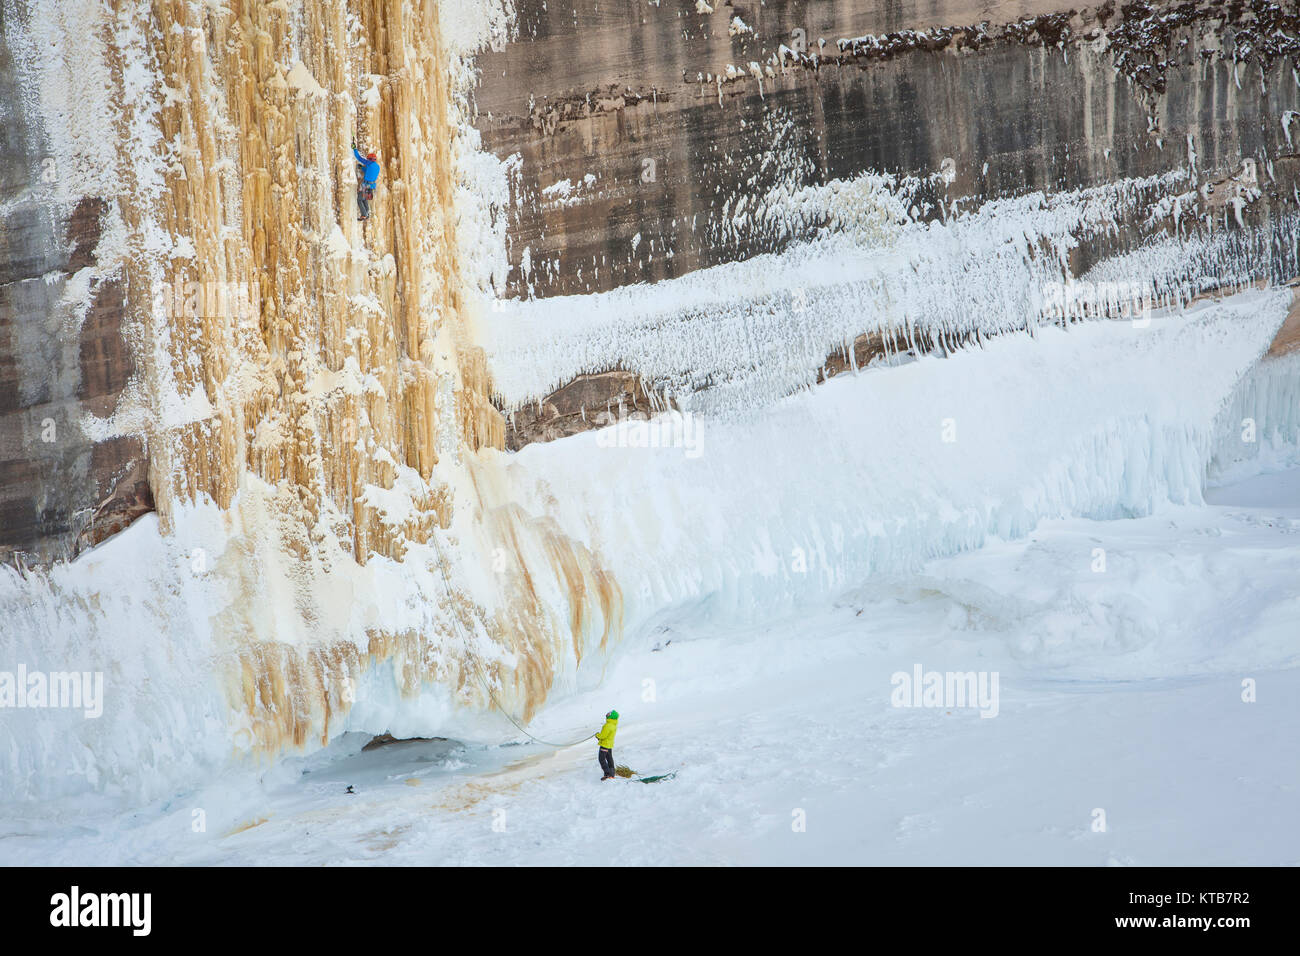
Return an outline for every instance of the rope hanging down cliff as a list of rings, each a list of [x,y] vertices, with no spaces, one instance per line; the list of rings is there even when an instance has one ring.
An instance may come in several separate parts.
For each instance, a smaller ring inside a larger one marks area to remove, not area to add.
[[[453,625],[460,634],[466,655],[471,661],[480,684],[496,708],[521,732],[535,742],[558,749],[573,746],[596,737],[596,732],[578,740],[563,744],[546,741],[530,733],[508,712],[496,697],[485,679],[485,673],[472,650],[468,636],[461,627],[458,615],[452,612]],[[452,594],[452,587],[446,570],[445,559],[435,539],[433,542],[439,569],[449,598]]]

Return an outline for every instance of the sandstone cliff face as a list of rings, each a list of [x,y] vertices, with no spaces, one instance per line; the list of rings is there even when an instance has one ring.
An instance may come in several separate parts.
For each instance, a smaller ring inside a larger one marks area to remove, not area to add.
[[[0,10],[0,124],[5,153],[0,168],[0,557],[16,551],[37,562],[69,557],[84,543],[99,540],[152,506],[141,439],[133,435],[98,439],[82,429],[83,415],[109,415],[135,367],[123,334],[123,284],[118,274],[98,267],[95,252],[103,233],[106,203],[102,197],[65,188],[64,177],[75,177],[76,169],[62,170],[50,151],[39,111],[23,108],[31,102],[10,28],[17,13],[8,5]]]
[[[679,275],[705,266],[778,249],[819,224],[766,220],[755,204],[775,188],[794,189],[875,170],[910,176],[945,175],[939,191],[948,203],[1041,189],[1052,191],[1159,174],[1187,163],[1190,141],[1203,174],[1226,177],[1250,157],[1263,162],[1293,152],[1282,118],[1297,106],[1293,44],[1258,42],[1274,32],[1267,4],[1103,4],[1081,9],[1051,2],[999,5],[992,15],[969,3],[719,3],[710,13],[684,1],[616,8],[580,2],[572,15],[521,3],[519,41],[502,52],[484,54],[476,104],[485,144],[503,156],[518,153],[508,294],[527,297],[588,292]],[[1293,11],[1276,14],[1277,28],[1296,32]],[[1163,21],[1175,7],[1174,29]]]

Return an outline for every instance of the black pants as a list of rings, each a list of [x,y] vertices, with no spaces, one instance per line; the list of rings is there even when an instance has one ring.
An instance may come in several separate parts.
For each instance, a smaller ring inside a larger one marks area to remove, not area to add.
[[[601,747],[598,752],[598,757],[604,776],[609,777],[615,776],[615,766],[611,749]]]

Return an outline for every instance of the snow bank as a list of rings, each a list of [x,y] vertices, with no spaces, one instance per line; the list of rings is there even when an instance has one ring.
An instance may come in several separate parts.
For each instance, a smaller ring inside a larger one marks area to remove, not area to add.
[[[1145,328],[1126,322],[1103,322],[1001,337],[979,349],[837,379],[774,405],[761,421],[728,423],[700,417],[693,447],[618,447],[606,430],[525,448],[509,464],[515,494],[526,509],[553,515],[560,527],[592,548],[623,585],[628,633],[690,607],[729,619],[781,613],[858,583],[872,573],[914,570],[929,559],[978,547],[990,539],[1023,536],[1045,517],[1112,518],[1147,514],[1166,502],[1199,503],[1219,410],[1268,343],[1287,312],[1289,293],[1274,290],[1201,305],[1182,316],[1157,317]]]

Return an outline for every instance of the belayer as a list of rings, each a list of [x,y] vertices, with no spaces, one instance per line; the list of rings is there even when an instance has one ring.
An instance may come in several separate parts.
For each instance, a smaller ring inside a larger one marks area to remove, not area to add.
[[[607,713],[605,723],[596,736],[599,747],[598,754],[598,759],[603,772],[602,781],[615,777],[615,765],[612,753],[612,749],[618,724],[619,715],[617,711],[612,710]]]
[[[374,198],[374,191],[380,172],[380,165],[377,159],[377,154],[373,152],[363,155],[353,141],[353,150],[356,161],[359,180],[357,197],[359,216],[357,221],[366,221],[370,215],[369,203]]]

